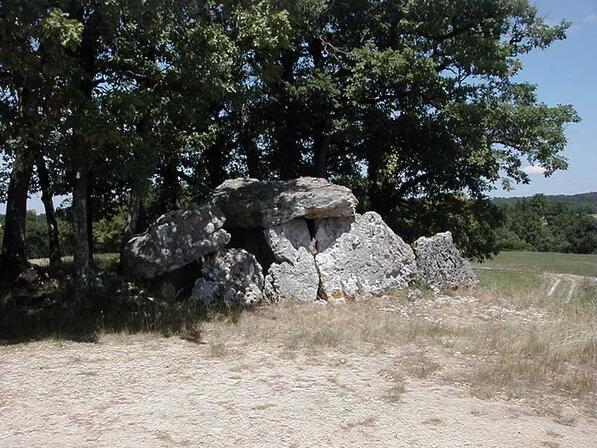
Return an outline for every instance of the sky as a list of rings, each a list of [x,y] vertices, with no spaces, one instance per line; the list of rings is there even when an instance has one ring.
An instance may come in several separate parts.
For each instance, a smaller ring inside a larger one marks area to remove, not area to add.
[[[568,142],[565,154],[569,161],[569,167],[567,171],[556,173],[548,178],[543,177],[540,167],[526,166],[532,182],[528,185],[516,185],[513,191],[504,191],[497,187],[492,196],[526,196],[538,193],[553,194],[573,194],[592,191],[597,191],[597,0],[533,0],[542,15],[549,24],[559,23],[563,18],[573,22],[566,40],[555,43],[545,50],[536,50],[523,58],[524,69],[517,79],[537,83],[539,100],[550,105],[563,104],[573,104],[583,121],[579,124],[570,125],[566,131]],[[43,212],[43,206],[38,196],[29,199],[28,208]],[[0,204],[0,213],[5,213],[5,204]]]
[[[571,21],[572,25],[567,34],[567,39],[555,43],[545,50],[536,50],[523,58],[524,69],[518,79],[538,84],[538,98],[549,105],[564,104],[573,104],[582,120],[581,124],[570,125],[567,129],[568,145],[564,153],[569,161],[568,171],[559,172],[546,179],[543,175],[539,167],[527,167],[532,181],[529,185],[517,185],[513,191],[505,192],[499,188],[494,192],[494,196],[525,196],[538,193],[553,194],[573,194],[592,191],[597,191],[597,0],[535,0],[534,3],[548,23],[554,24],[563,19]]]

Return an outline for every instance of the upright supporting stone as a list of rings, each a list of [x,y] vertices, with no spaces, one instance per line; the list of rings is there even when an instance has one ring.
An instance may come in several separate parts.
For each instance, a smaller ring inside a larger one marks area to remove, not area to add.
[[[265,237],[277,261],[271,265],[265,280],[265,294],[271,302],[285,301],[312,302],[318,299],[319,277],[311,249],[312,244],[307,222],[302,219],[296,219],[264,230]]]
[[[348,231],[340,232],[348,228],[348,223],[331,226],[337,229],[336,236],[330,232],[330,222],[317,222],[318,234],[321,239],[320,248],[324,250],[316,255],[316,262],[320,276],[321,286],[320,292],[327,301],[358,300],[408,287],[416,273],[415,257],[411,248],[385,224],[381,217],[376,212],[368,212],[362,215],[357,215],[355,221],[350,223]]]
[[[225,249],[218,253],[205,257],[202,270],[203,277],[197,280],[192,292],[192,299],[208,307],[221,305],[236,306],[246,306],[259,303],[263,298],[264,279],[262,269],[253,255],[241,249]]]
[[[461,256],[457,248],[453,243],[451,232],[439,233],[432,237],[420,237],[413,245],[416,256],[418,272],[417,276],[417,280],[431,289],[436,292],[448,289],[455,289],[461,287],[473,287],[477,285],[478,281],[468,261]]]

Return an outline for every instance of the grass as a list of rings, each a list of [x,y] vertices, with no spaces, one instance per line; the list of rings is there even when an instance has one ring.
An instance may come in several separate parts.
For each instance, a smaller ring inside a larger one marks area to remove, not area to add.
[[[110,271],[115,272],[119,262],[120,256],[118,253],[105,253],[103,254],[94,254],[93,259],[94,267],[97,271],[102,272]],[[63,269],[67,272],[72,271],[73,257],[71,256],[64,256],[62,259]],[[41,267],[49,267],[49,258],[40,258],[38,259],[32,259],[28,261],[32,264]]]
[[[382,353],[396,357],[395,365],[380,374],[390,383],[386,398],[388,402],[397,403],[405,392],[408,380],[431,379],[466,386],[478,397],[533,398],[540,399],[556,396],[594,403],[597,391],[597,286],[588,283],[579,287],[569,303],[561,297],[546,297],[546,281],[539,273],[521,273],[506,271],[481,272],[481,284],[475,295],[477,301],[457,303],[460,292],[455,294],[456,305],[433,305],[427,310],[425,303],[431,304],[429,296],[411,305],[403,296],[335,306],[307,305],[282,305],[239,314],[234,325],[224,319],[207,321],[202,324],[212,340],[232,346],[273,345],[279,347],[281,352],[316,356],[321,353]],[[478,318],[489,310],[497,310],[498,314]]]
[[[101,301],[84,311],[59,308],[42,315],[0,316],[13,329],[30,332],[19,341],[51,337],[93,341],[105,333],[147,332],[168,336],[176,335],[192,342],[208,344],[208,355],[215,358],[226,358],[249,346],[270,347],[289,359],[332,353],[342,357],[354,353],[375,356],[383,355],[396,361],[380,374],[388,381],[387,401],[396,404],[407,390],[408,381],[430,380],[467,386],[473,394],[482,397],[532,398],[559,397],[572,398],[594,404],[597,394],[597,284],[587,282],[579,284],[569,301],[565,291],[546,297],[550,284],[543,271],[585,273],[579,266],[592,266],[593,257],[561,254],[511,253],[499,255],[489,265],[499,270],[478,270],[480,285],[476,292],[457,291],[449,301],[438,301],[428,294],[411,304],[407,292],[391,297],[341,305],[284,304],[251,310],[208,314],[184,306],[143,301],[132,306],[130,301],[119,302],[117,298]],[[102,261],[108,269],[116,261],[109,256]],[[474,300],[459,300],[459,296],[473,294]]]
[[[542,289],[544,280],[540,274],[533,272],[503,271],[496,271],[476,270],[476,274],[480,282],[480,291],[484,294],[495,296],[499,295],[511,299],[515,299],[521,297],[527,297]]]
[[[492,259],[480,264],[475,264],[476,268],[506,269],[527,272],[548,272],[597,277],[597,254],[575,254],[553,253],[527,252],[507,251],[509,252],[502,252]]]

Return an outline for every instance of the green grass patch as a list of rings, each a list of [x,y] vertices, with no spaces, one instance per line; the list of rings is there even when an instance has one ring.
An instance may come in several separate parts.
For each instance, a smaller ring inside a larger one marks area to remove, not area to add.
[[[536,272],[503,271],[477,270],[475,272],[480,283],[479,287],[481,291],[498,294],[503,297],[516,297],[531,294],[537,291],[542,287],[544,280],[541,274]]]
[[[120,255],[117,253],[106,253],[102,254],[93,254],[93,261],[94,267],[98,272],[112,271],[116,271],[119,263]],[[69,255],[62,257],[63,269],[68,272],[71,272],[73,268],[73,257]],[[37,266],[47,268],[49,265],[49,259],[45,258],[41,258],[37,259],[32,259],[28,261]]]
[[[587,276],[597,277],[597,254],[572,254],[509,251],[507,252],[502,252],[497,256],[490,260],[483,263],[478,263],[473,266],[476,268],[485,268],[511,270],[529,272],[549,272],[565,274],[573,274]]]

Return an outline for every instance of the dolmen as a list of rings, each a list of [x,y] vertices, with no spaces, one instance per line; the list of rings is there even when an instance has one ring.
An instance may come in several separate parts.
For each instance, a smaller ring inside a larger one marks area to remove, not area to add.
[[[349,189],[320,178],[303,177],[288,181],[262,181],[246,178],[228,180],[215,189],[210,203],[192,210],[174,211],[160,217],[145,233],[130,240],[123,255],[128,275],[160,284],[165,296],[175,297],[185,295],[205,306],[245,306],[265,302],[339,302],[361,300],[407,288],[417,282],[436,292],[466,286],[475,286],[477,282],[469,263],[459,253],[449,232],[417,240],[411,249],[375,212],[356,213],[357,199]]]

